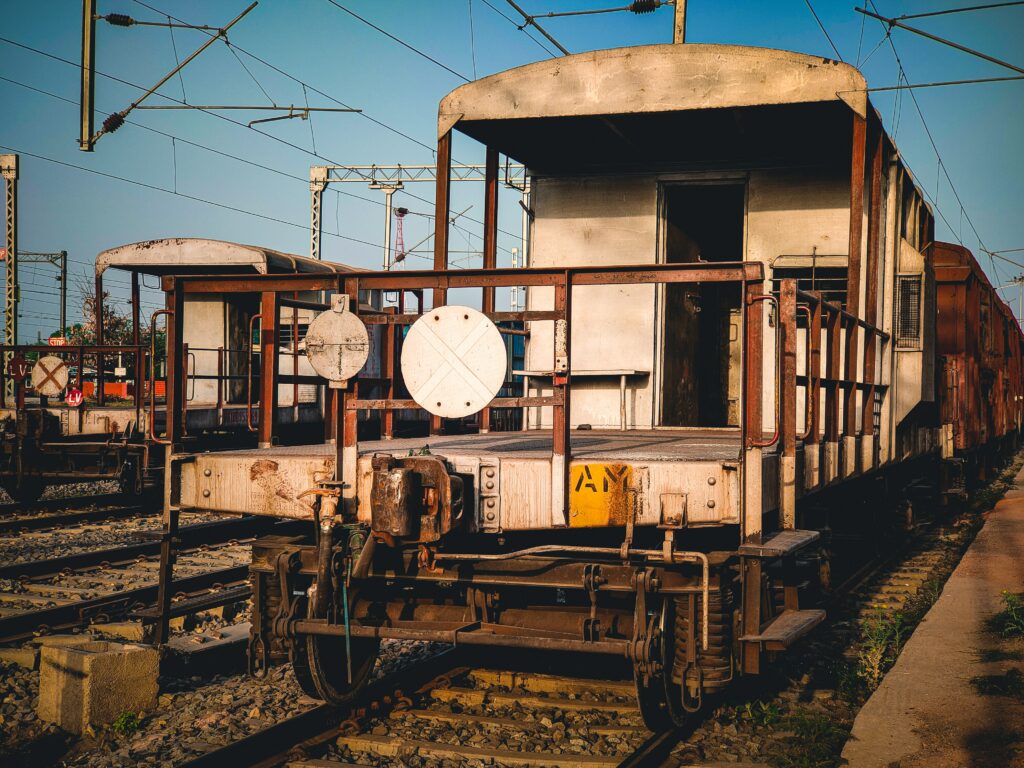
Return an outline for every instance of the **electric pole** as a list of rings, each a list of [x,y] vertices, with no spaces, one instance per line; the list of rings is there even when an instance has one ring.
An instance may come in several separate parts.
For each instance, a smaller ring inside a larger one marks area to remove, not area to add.
[[[686,10],[687,0],[675,0],[674,13],[674,22],[673,43],[677,44],[681,44],[685,43],[686,18]]]
[[[17,200],[18,156],[14,154],[0,155],[0,174],[3,178],[5,189],[6,236],[4,253],[6,264],[5,289],[5,311],[4,344],[14,346],[17,342],[17,306],[18,302],[17,245]],[[5,386],[3,394],[3,403],[14,396],[14,377],[4,376]],[[5,370],[9,368],[12,352],[4,352],[2,364]]]
[[[60,333],[62,337],[65,333],[67,318],[67,251],[56,252],[29,252],[23,251],[19,252],[19,263],[23,264],[30,263],[44,263],[51,264],[57,268],[59,272],[57,279],[60,284]]]

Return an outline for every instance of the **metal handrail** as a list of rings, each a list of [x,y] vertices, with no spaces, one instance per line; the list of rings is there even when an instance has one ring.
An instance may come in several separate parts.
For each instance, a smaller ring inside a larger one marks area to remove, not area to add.
[[[158,437],[155,432],[156,413],[155,404],[156,362],[156,320],[158,316],[163,315],[171,316],[175,312],[169,309],[161,309],[155,311],[151,316],[150,368],[149,387],[149,396],[150,406],[148,431],[152,441],[159,444],[170,445],[173,441],[169,439],[165,440]],[[169,337],[166,343],[170,343]]]
[[[801,310],[807,313],[808,321],[805,358],[806,377],[805,392],[805,429],[803,433],[796,436],[798,440],[804,441],[810,436],[816,424],[811,424],[812,413],[817,423],[816,408],[812,407],[812,398],[816,384],[816,380],[820,380],[820,363],[817,370],[812,373],[811,361],[813,345],[812,332],[812,317],[810,307],[801,303],[796,309],[798,314]]]
[[[749,447],[758,448],[764,448],[773,446],[778,442],[780,435],[780,399],[781,377],[781,353],[780,334],[782,322],[778,299],[771,294],[759,294],[747,298],[748,305],[761,301],[771,302],[775,308],[777,319],[775,326],[775,365],[774,388],[775,397],[774,432],[772,438],[768,441],[753,439],[748,442]],[[761,425],[758,425],[758,431],[761,432]]]
[[[253,426],[252,419],[252,380],[253,336],[255,321],[262,319],[262,313],[257,313],[251,316],[249,323],[249,345],[247,359],[247,404],[246,417],[247,427],[250,432],[258,432],[257,427]],[[264,366],[267,361],[261,361]]]

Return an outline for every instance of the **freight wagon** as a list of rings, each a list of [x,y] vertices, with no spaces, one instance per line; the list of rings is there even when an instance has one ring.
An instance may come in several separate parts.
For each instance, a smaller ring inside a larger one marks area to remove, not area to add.
[[[328,701],[343,702],[367,680],[382,637],[619,657],[632,663],[640,707],[652,729],[676,724],[738,676],[754,674],[825,619],[820,599],[845,572],[832,556],[846,541],[865,552],[893,533],[899,509],[944,490],[942,463],[1015,445],[1021,422],[1021,332],[964,250],[934,242],[934,218],[870,102],[862,74],[848,64],[790,52],[735,46],[689,44],[645,46],[576,54],[512,69],[459,87],[439,103],[434,270],[417,272],[164,277],[169,309],[167,447],[175,481],[167,486],[165,542],[174,535],[179,510],[193,508],[307,520],[308,536],[262,539],[253,548],[254,605],[249,660],[256,671],[286,651],[305,690]],[[330,293],[320,368],[334,440],[311,433],[304,445],[275,446],[278,365],[261,369],[260,449],[196,452],[183,443],[184,349],[190,302],[260,297],[264,351],[273,359],[281,304],[296,291]],[[486,146],[484,269],[448,269],[449,172],[454,131]],[[499,155],[525,164],[530,177],[528,267],[517,271],[494,267]],[[386,370],[384,391],[371,396],[360,373],[367,330],[383,326],[404,337],[400,371]],[[358,413],[415,408],[433,415],[428,438],[366,440],[357,430]],[[507,373],[497,325],[508,320],[525,324],[524,390],[518,396],[494,397]],[[411,314],[365,308],[357,299],[366,290],[430,292],[431,308]],[[493,432],[488,408],[522,408],[523,431]],[[497,311],[494,291],[504,286],[526,286],[526,309]],[[477,434],[446,434],[443,418],[480,412]],[[447,304],[448,290],[480,289],[480,309]],[[411,397],[391,386],[401,374]],[[955,276],[967,296],[949,294]]]

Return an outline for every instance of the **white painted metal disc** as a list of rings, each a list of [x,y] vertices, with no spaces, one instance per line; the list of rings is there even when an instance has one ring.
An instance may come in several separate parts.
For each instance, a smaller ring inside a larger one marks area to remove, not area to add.
[[[31,374],[31,386],[40,396],[53,397],[58,395],[66,388],[68,381],[68,370],[63,360],[58,356],[48,355],[40,358],[33,367]]]
[[[365,324],[354,313],[329,310],[318,315],[310,324],[304,341],[307,358],[317,374],[333,382],[345,381],[354,377],[366,364],[369,353],[369,338]]]
[[[507,366],[506,350],[499,331],[492,321],[479,311],[468,307],[451,305],[437,308],[426,313],[412,325],[403,344],[401,364],[405,384],[416,403],[434,415],[446,418],[459,418],[478,412],[494,398],[504,384]]]

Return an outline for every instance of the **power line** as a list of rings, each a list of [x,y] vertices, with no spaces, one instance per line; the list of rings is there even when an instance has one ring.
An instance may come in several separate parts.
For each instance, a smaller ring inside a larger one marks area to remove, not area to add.
[[[524,21],[524,26],[519,28],[522,29],[527,26],[532,26],[559,50],[564,55],[570,55],[570,51],[561,44],[518,5],[512,0],[506,0],[507,4],[511,6],[515,11],[521,15]]]
[[[533,36],[525,26],[521,26],[517,22],[491,3],[489,0],[481,0],[481,2],[492,10],[496,14],[525,34],[527,38],[533,42],[550,56],[555,57],[558,55],[552,51],[540,41]]]
[[[1013,2],[1003,2],[965,7],[946,9],[936,11],[902,15],[896,18],[900,20],[930,17],[951,14],[981,10],[995,9],[1007,7],[1024,5],[1024,0],[1017,0]]]
[[[858,7],[855,11],[875,18],[891,27],[897,27],[971,55],[1019,73],[1024,74],[1024,68],[1018,66],[947,39],[932,34],[918,28],[903,24],[893,18],[889,18]],[[875,7],[873,0],[871,0],[871,6]]]
[[[306,148],[259,130],[251,126],[221,114],[202,109],[198,109],[201,113],[210,115],[234,125],[247,129],[294,149],[331,164],[342,165],[337,161]],[[0,36],[0,41],[4,42],[40,55],[80,69],[80,64],[50,53],[4,37]],[[96,74],[128,86],[144,90],[144,87],[116,76],[110,75],[98,70],[93,70]],[[405,194],[434,208],[434,202],[406,190]],[[521,235],[498,228],[498,232],[507,236],[518,239]],[[160,97],[179,104],[184,104],[179,100],[163,94],[156,94]],[[483,225],[482,221],[466,216],[467,220],[477,224]],[[310,86],[311,90],[322,93],[316,89]],[[240,50],[247,53],[244,49],[234,46]],[[371,177],[365,177],[369,183]],[[171,134],[164,134],[175,139]],[[326,97],[339,102],[331,97]],[[303,82],[296,79],[296,82]]]
[[[423,58],[431,62],[466,82],[472,82],[469,78],[415,47],[398,37],[390,33],[344,6],[334,0],[326,0],[332,5],[411,51]]]
[[[298,78],[239,45],[232,43],[232,47],[281,75],[295,82],[306,86],[312,91],[344,107],[352,106]],[[377,125],[434,153],[436,148],[415,138],[392,126],[364,112],[360,112],[359,115]],[[140,0],[132,0],[137,4],[146,8],[160,15],[167,16],[179,22],[182,20]]]
[[[810,0],[805,0],[805,4],[811,13],[818,26],[828,41],[833,50],[836,54],[840,61],[845,61],[844,60],[838,49],[814,8]]]
[[[308,231],[308,226],[230,205],[171,190],[137,180],[112,174],[59,160],[20,149],[7,146],[0,144],[0,149],[82,171],[183,198],[224,209],[248,215],[265,220],[298,228]],[[345,240],[376,248],[378,244],[327,231],[324,233]]]
[[[923,127],[938,161],[938,166],[944,174],[964,217],[974,233],[980,248],[987,252],[980,234],[966,209],[946,168],[936,143],[933,137],[916,96],[914,89],[906,90],[910,95]],[[886,36],[898,67],[901,78],[909,82],[905,69],[891,36]],[[932,204],[951,232],[963,246],[962,239],[942,213],[936,199]],[[994,274],[998,275],[997,268],[990,254],[990,261]],[[877,10],[874,0],[868,0],[873,9]]]

